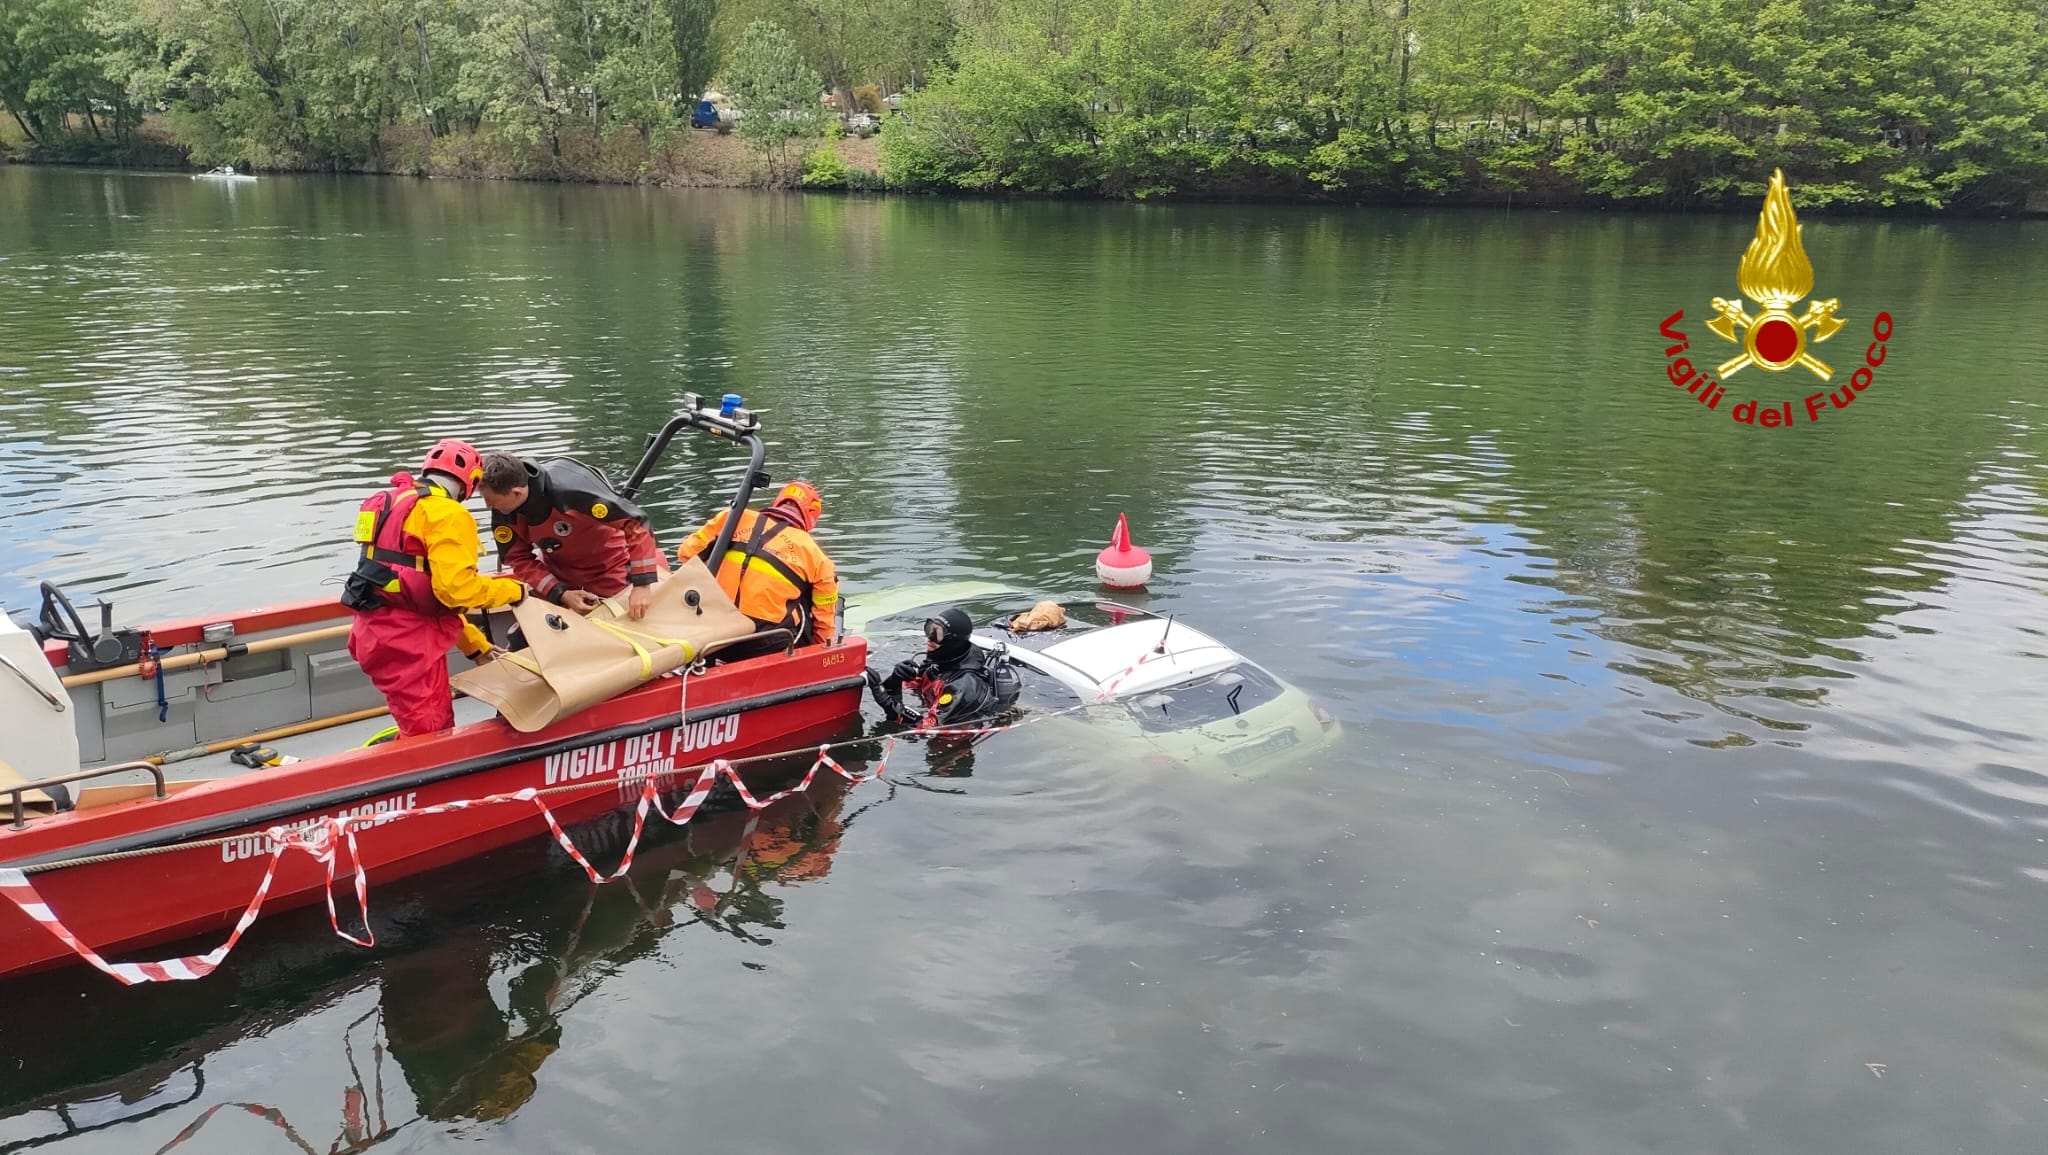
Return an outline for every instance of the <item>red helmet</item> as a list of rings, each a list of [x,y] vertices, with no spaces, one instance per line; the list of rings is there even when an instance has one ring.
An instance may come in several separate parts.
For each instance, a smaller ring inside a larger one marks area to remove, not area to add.
[[[771,508],[779,506],[792,510],[805,531],[815,530],[822,511],[822,500],[816,487],[806,480],[795,480],[785,485],[771,504]]]
[[[483,476],[481,455],[470,443],[459,439],[448,438],[437,442],[428,452],[423,462],[422,471],[438,472],[456,479],[463,484],[463,492],[457,495],[458,499],[466,499],[475,491]]]

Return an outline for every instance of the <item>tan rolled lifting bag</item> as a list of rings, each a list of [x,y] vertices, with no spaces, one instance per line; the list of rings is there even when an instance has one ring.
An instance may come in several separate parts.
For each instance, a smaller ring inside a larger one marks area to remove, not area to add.
[[[532,596],[511,608],[528,646],[452,678],[454,689],[495,707],[518,732],[533,732],[754,635],[756,626],[722,591],[700,559],[692,558],[653,586],[651,607],[639,622],[625,616],[625,594],[607,600],[586,616]],[[686,595],[697,594],[694,607]]]

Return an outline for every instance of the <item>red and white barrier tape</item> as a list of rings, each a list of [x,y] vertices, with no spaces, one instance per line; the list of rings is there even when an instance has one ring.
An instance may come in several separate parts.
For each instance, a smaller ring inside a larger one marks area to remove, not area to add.
[[[1162,649],[1154,649],[1146,652],[1135,662],[1106,682],[1094,701],[1100,703],[1109,701],[1123,682],[1136,672],[1139,668],[1156,657],[1166,656]]]
[[[210,1107],[169,1142],[159,1149],[158,1155],[184,1143],[199,1131],[221,1110],[232,1107],[264,1120],[281,1130],[296,1147],[310,1155],[317,1155],[314,1148],[307,1142],[278,1109],[247,1102],[222,1102]]]
[[[617,869],[602,875],[575,846],[536,788],[372,815],[331,816],[312,826],[300,828],[272,827],[265,832],[273,847],[262,879],[226,941],[206,954],[148,962],[109,962],[75,935],[51,909],[21,869],[0,868],[0,893],[80,958],[125,985],[204,978],[214,971],[258,918],[283,857],[292,850],[308,854],[325,867],[327,906],[335,934],[356,946],[374,947],[374,931],[369,928],[366,869],[362,868],[355,828],[485,806],[530,801],[539,811],[557,842],[594,883],[601,884],[623,877],[634,860],[650,807],[674,826],[686,825],[709,796],[721,775],[732,783],[745,806],[756,812],[809,788],[820,769],[829,769],[856,785],[882,777],[895,740],[890,738],[872,773],[857,774],[842,767],[821,744],[813,765],[798,784],[761,799],[753,797],[732,762],[720,758],[702,768],[688,796],[673,814],[660,808],[658,785],[662,776],[648,778],[637,805],[633,830]],[[341,847],[345,845],[354,869],[355,892],[367,937],[353,935],[341,929],[332,887]]]
[[[701,768],[688,796],[674,812],[661,809],[658,785],[666,776],[649,777],[637,804],[633,829],[618,867],[604,875],[578,850],[537,790],[530,787],[515,792],[368,815],[332,816],[305,828],[271,827],[265,832],[273,847],[262,880],[224,943],[205,954],[147,962],[110,963],[68,929],[20,869],[0,868],[0,895],[5,897],[82,959],[125,985],[204,978],[216,969],[260,915],[282,858],[291,850],[308,854],[326,869],[325,895],[332,928],[338,936],[359,947],[374,947],[375,937],[368,924],[367,872],[362,866],[355,835],[356,828],[498,804],[529,801],[537,808],[557,842],[593,883],[602,884],[623,877],[633,862],[650,807],[675,827],[689,823],[722,777],[731,782],[743,803],[754,813],[809,788],[819,771],[829,769],[855,785],[881,778],[896,742],[892,736],[871,774],[849,772],[830,755],[831,745],[820,745],[815,761],[799,783],[761,799],[754,798],[732,762],[719,758]],[[354,889],[367,936],[359,937],[342,930],[332,888],[343,845],[354,868]],[[914,731],[923,736],[985,736],[1001,733],[1038,718],[985,727],[935,728],[935,710]],[[1107,701],[1119,684],[1158,653],[1147,652],[1108,683],[1095,701]],[[681,692],[687,702],[687,676]]]

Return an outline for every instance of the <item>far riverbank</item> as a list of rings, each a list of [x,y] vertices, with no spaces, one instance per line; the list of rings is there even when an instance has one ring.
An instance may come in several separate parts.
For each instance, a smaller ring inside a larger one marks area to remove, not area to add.
[[[1440,193],[1370,189],[1326,189],[1245,178],[1198,188],[1133,193],[1105,188],[1072,188],[1057,191],[908,184],[887,168],[882,134],[793,141],[776,163],[735,134],[680,127],[644,136],[631,128],[600,134],[574,128],[558,134],[558,152],[541,145],[523,147],[487,130],[430,136],[395,128],[386,133],[377,157],[356,165],[236,165],[249,173],[331,173],[678,188],[785,189],[925,195],[1178,203],[1228,202],[1570,210],[1708,214],[1754,212],[1757,201],[1687,204],[1625,199],[1586,191],[1556,179],[1530,188],[1466,188]],[[60,149],[32,151],[0,124],[0,163],[150,170],[205,171],[154,116],[123,145],[73,134]],[[2048,192],[2040,192],[2022,205],[1950,206],[1800,205],[1802,217],[1991,218],[2048,217]]]

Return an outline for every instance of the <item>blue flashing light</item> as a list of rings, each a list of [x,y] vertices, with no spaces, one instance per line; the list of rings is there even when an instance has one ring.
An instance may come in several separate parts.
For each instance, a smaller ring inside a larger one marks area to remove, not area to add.
[[[727,417],[733,416],[742,403],[742,395],[729,393],[722,396],[720,415]]]

